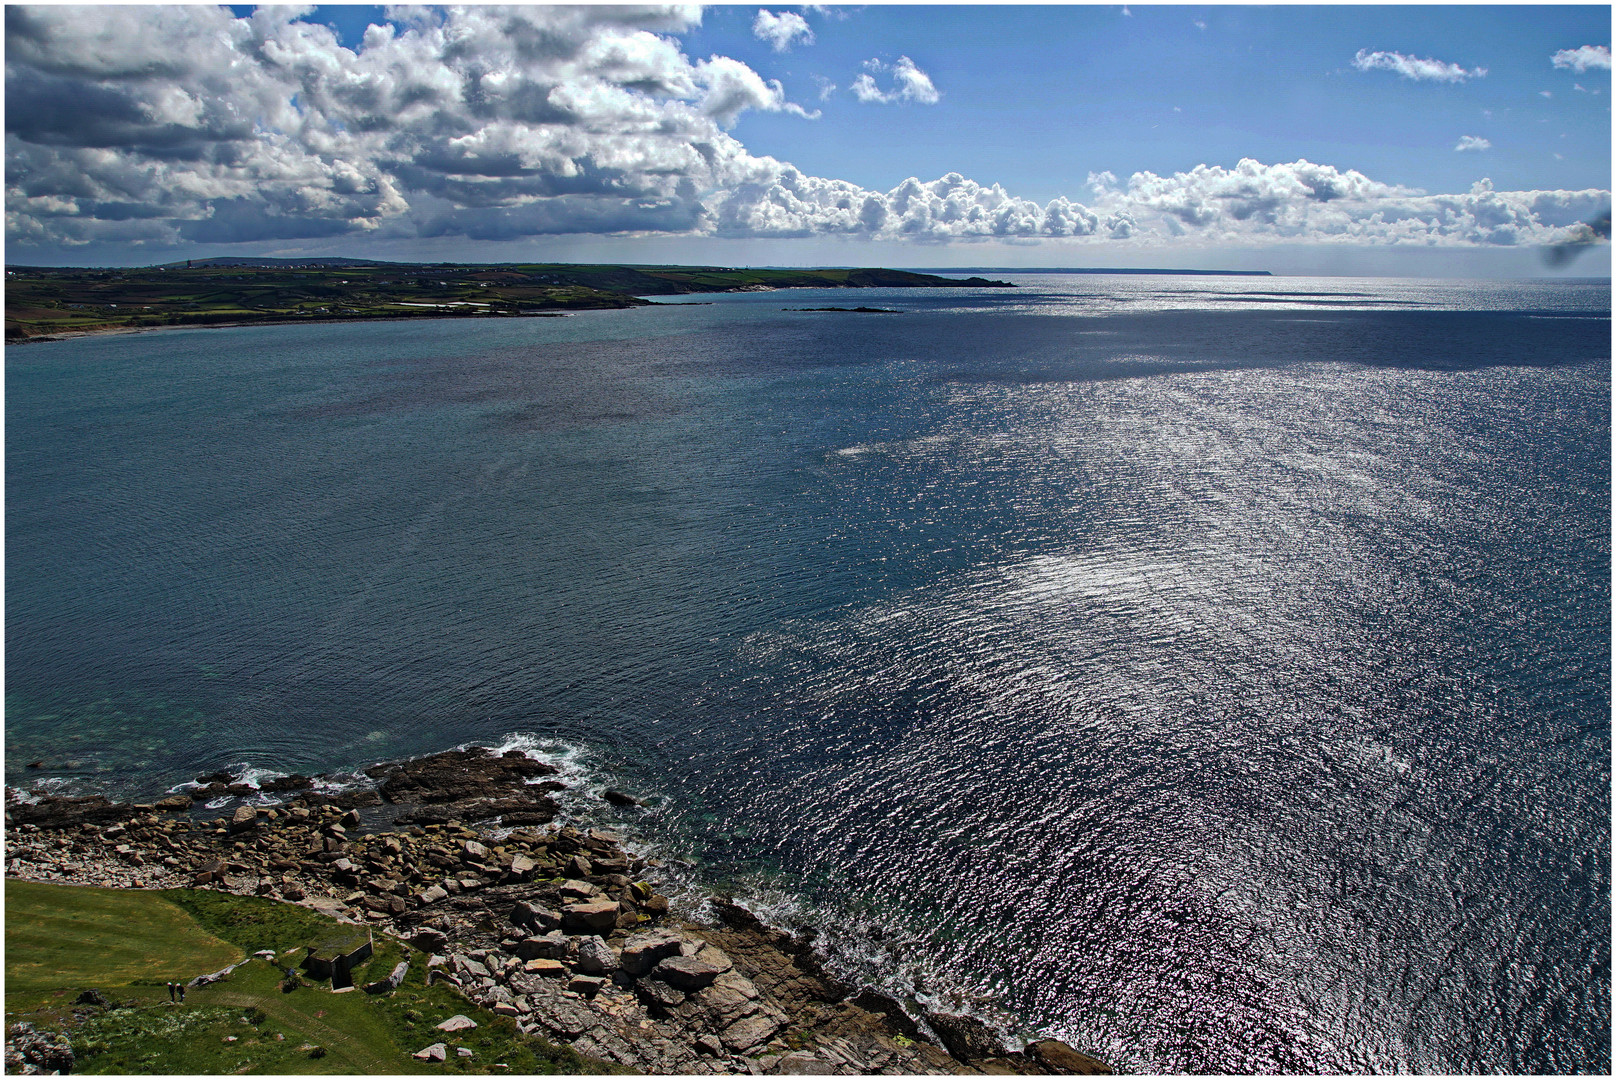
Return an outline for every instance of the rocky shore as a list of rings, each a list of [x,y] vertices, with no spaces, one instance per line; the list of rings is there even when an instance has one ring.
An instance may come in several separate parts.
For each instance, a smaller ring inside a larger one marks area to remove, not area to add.
[[[513,750],[501,755],[475,747],[367,769],[375,788],[336,792],[298,775],[254,787],[226,774],[198,777],[197,797],[280,795],[279,806],[240,804],[228,816],[210,817],[189,794],[129,805],[93,797],[27,796],[8,790],[6,874],[21,879],[124,888],[201,887],[286,900],[399,937],[424,953],[433,978],[447,980],[478,1004],[515,1018],[523,1030],[643,1072],[689,1074],[1102,1073],[1106,1066],[1053,1039],[1009,1050],[994,1031],[973,1017],[916,1009],[867,988],[844,986],[823,969],[811,932],[774,929],[728,897],[713,897],[711,925],[677,917],[659,890],[659,865],[635,855],[612,832],[558,824],[556,768]],[[623,806],[633,797],[609,790],[605,797]]]

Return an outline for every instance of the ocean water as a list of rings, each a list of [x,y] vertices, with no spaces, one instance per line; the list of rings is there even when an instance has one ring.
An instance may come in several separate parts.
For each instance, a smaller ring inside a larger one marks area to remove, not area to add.
[[[536,747],[587,779],[657,799],[622,825],[680,865],[690,888],[732,888],[784,918],[812,918],[848,976],[993,1020],[1018,1036],[1054,1035],[1127,1069],[1157,1072],[1601,1072],[1610,1069],[1610,293],[1608,283],[1025,276],[1017,289],[814,291],[687,297],[646,309],[569,317],[172,331],[16,347],[6,351],[6,782],[143,794],[229,764],[266,772],[340,770],[473,741]],[[901,310],[892,315],[784,310],[855,303]]]

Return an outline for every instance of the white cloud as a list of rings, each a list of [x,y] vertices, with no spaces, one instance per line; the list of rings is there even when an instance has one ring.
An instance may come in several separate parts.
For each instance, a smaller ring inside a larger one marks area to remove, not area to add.
[[[1460,152],[1471,151],[1480,151],[1490,149],[1492,145],[1487,138],[1468,135],[1462,135],[1453,149]]]
[[[901,103],[936,104],[940,99],[940,95],[928,75],[916,66],[908,56],[900,56],[896,64],[888,65],[876,58],[863,63],[866,71],[857,76],[850,88],[859,102],[884,104]],[[892,88],[887,91],[881,90],[873,76],[885,72],[891,72]]]
[[[1426,58],[1418,58],[1395,52],[1378,51],[1374,52],[1360,48],[1353,61],[1353,66],[1362,71],[1380,69],[1392,71],[1406,78],[1417,81],[1461,82],[1471,78],[1485,77],[1487,69],[1479,67],[1468,70],[1459,65]]]
[[[1553,95],[1552,91],[1543,90],[1538,92],[1538,95],[1546,99],[1552,99]]]
[[[753,33],[756,38],[769,42],[775,52],[786,52],[798,41],[805,45],[814,43],[814,35],[803,16],[792,12],[784,12],[777,15],[765,9],[759,9],[753,24]]]
[[[1575,49],[1558,50],[1550,59],[1554,67],[1573,70],[1579,74],[1591,69],[1611,70],[1611,51],[1609,46],[1586,45]]]
[[[788,162],[752,153],[729,131],[748,110],[805,113],[773,82],[732,57],[688,58],[675,35],[698,24],[700,11],[684,8],[469,7],[399,13],[397,25],[371,27],[357,49],[344,48],[328,28],[303,22],[295,9],[259,9],[246,19],[217,7],[99,8],[96,20],[54,6],[7,9],[7,237],[15,245],[240,243],[363,235],[406,244],[434,236],[508,240],[563,233],[743,237],[835,236],[935,243],[998,239],[1099,244],[1319,242],[1442,245],[1550,243],[1609,203],[1606,191],[1495,192],[1486,182],[1461,195],[1430,195],[1311,162],[1206,164],[1172,175],[1091,173],[1088,204],[1061,197],[1039,203],[955,173],[878,189],[804,173]],[[937,89],[911,60],[864,71],[879,101],[933,102]]]

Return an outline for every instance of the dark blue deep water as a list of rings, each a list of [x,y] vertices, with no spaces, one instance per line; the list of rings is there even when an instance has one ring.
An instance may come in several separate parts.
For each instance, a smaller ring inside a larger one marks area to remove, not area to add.
[[[148,793],[222,766],[325,772],[476,740],[542,748],[588,779],[662,797],[660,810],[623,822],[649,846],[689,862],[692,884],[739,888],[779,914],[820,920],[841,970],[1147,1071],[1608,1071],[1610,1063],[1610,294],[1608,284],[1038,276],[1016,290],[803,292],[689,298],[716,302],[569,317],[172,331],[16,347],[6,352],[6,770],[20,786],[37,758],[54,786]],[[781,310],[854,303],[903,309],[894,316]]]

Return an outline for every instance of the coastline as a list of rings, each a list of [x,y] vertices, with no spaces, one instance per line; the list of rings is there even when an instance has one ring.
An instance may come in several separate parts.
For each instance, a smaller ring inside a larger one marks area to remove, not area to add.
[[[770,926],[729,896],[712,896],[702,912],[670,911],[661,864],[588,822],[561,822],[557,767],[513,749],[501,754],[476,746],[365,769],[374,787],[334,791],[319,777],[284,776],[255,787],[223,772],[199,778],[190,793],[135,803],[7,791],[7,878],[127,889],[204,888],[284,900],[397,937],[431,957],[426,962],[474,1002],[515,1018],[523,1031],[573,1046],[580,1053],[655,1074],[842,1074],[1107,1073],[1107,1066],[1052,1038],[1008,1049],[1000,1035],[974,1017],[916,1008],[870,989],[846,985],[825,969],[811,928],[792,933]],[[212,816],[198,799],[241,799],[229,816]],[[635,804],[633,796],[608,789],[603,798],[619,807]],[[286,801],[263,805],[264,793]]]

